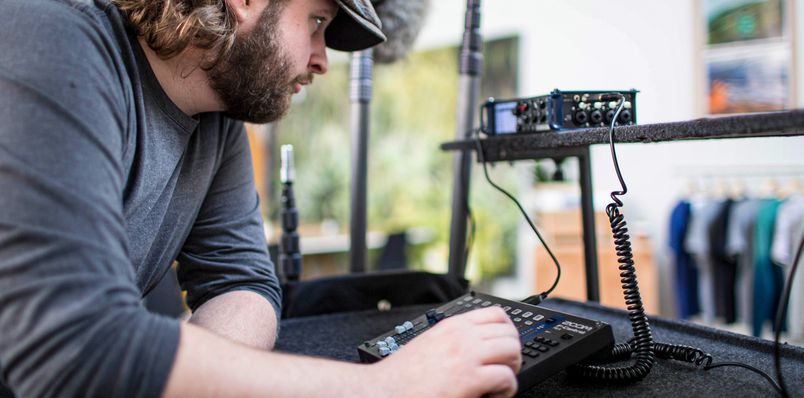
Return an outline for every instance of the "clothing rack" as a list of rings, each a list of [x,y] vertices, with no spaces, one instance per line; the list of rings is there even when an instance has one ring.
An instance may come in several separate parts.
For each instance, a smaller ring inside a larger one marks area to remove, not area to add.
[[[689,180],[685,191],[687,196],[706,192],[710,195],[738,198],[752,192],[761,196],[775,196],[784,197],[798,193],[804,194],[804,165],[775,165],[743,165],[721,166],[687,166],[677,169],[675,175]]]
[[[683,166],[676,169],[674,173],[677,177],[690,178],[739,178],[744,177],[748,178],[779,177],[797,177],[804,178],[804,165],[758,164],[756,165],[722,165],[714,166],[710,165],[702,166]]]

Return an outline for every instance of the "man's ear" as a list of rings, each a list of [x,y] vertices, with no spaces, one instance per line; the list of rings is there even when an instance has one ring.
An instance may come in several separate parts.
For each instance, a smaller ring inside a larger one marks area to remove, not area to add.
[[[250,13],[255,12],[252,6],[253,0],[224,0],[227,6],[230,11],[235,16],[237,24],[240,25],[244,23],[249,17]]]

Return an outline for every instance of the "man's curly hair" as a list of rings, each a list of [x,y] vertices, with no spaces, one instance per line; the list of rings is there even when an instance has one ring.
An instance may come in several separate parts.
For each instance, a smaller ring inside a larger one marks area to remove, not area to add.
[[[208,51],[209,56],[201,64],[201,69],[208,70],[213,68],[223,59],[227,57],[234,43],[236,23],[236,19],[224,0],[113,0],[135,31],[137,35],[143,37],[147,44],[164,60],[178,55],[190,46]]]

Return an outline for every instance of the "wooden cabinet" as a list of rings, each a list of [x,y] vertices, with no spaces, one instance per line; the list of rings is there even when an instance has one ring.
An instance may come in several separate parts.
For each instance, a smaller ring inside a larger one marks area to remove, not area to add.
[[[581,210],[576,210],[538,213],[536,218],[540,231],[561,265],[562,273],[558,286],[551,296],[577,300],[586,300],[586,280],[584,268],[584,253],[582,235]],[[620,308],[625,308],[616,254],[608,219],[604,212],[596,212],[595,217],[600,295],[600,302],[605,305]],[[658,313],[658,274],[649,239],[644,236],[635,236],[631,228],[629,228],[638,283],[646,311],[650,313]],[[535,250],[535,269],[534,293],[542,292],[552,284],[556,275],[555,265],[543,247],[539,244]]]

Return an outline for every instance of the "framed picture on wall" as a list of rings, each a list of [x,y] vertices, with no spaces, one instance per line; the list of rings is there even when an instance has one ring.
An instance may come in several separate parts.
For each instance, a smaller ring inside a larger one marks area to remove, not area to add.
[[[699,0],[705,26],[703,53],[706,105],[705,114],[720,114],[782,110],[792,106],[794,99],[792,72],[794,58],[790,29],[790,10],[792,5],[789,0]]]

